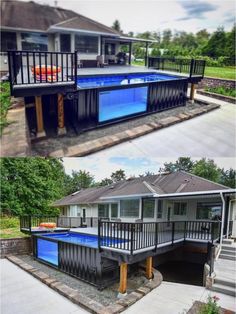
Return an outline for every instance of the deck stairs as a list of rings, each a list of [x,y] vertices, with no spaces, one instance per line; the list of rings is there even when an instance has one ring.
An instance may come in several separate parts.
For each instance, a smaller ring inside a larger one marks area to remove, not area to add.
[[[235,297],[236,295],[236,245],[233,240],[228,239],[224,239],[222,244],[221,251],[218,259],[216,260],[215,265],[215,270],[216,277],[214,278],[214,282],[212,288],[211,286],[211,290],[225,294],[230,295]]]

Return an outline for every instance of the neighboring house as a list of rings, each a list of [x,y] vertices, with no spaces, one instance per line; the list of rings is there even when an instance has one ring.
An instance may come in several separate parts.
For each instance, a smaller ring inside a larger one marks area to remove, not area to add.
[[[131,42],[138,39],[126,37],[113,29],[86,17],[75,12],[57,7],[52,7],[48,5],[43,5],[33,2],[14,1],[2,0],[1,6],[1,71],[8,70],[6,52],[9,50],[14,50],[70,52],[78,51],[80,60],[83,61],[85,66],[95,66],[97,55],[104,55],[106,62],[114,63],[116,59],[116,55],[120,50],[120,45],[129,45],[131,49]],[[142,41],[140,38],[138,41]]]
[[[224,235],[228,231],[229,225],[229,221],[232,221],[236,214],[235,201],[235,190],[188,173],[182,171],[178,172],[161,174],[137,178],[132,178],[125,181],[121,181],[104,187],[98,187],[85,189],[78,191],[55,202],[53,206],[60,207],[61,211],[61,216],[74,217],[93,217],[115,219],[122,219],[120,221],[133,222],[141,218],[144,222],[157,221],[190,221],[213,220],[224,220]],[[234,220],[234,225],[233,230],[235,230],[236,221]],[[232,222],[230,227],[232,230]]]

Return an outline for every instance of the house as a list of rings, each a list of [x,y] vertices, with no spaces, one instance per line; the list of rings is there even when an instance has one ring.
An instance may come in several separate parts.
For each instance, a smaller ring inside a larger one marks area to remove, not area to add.
[[[157,267],[162,263],[170,261],[186,261],[201,264],[204,269],[203,284],[212,287],[215,257],[222,251],[224,253],[224,241],[233,241],[223,238],[235,237],[235,198],[236,190],[183,171],[171,173],[164,173],[125,180],[106,186],[83,189],[56,201],[53,206],[60,208],[60,217],[50,217],[57,227],[55,230],[56,234],[50,233],[45,234],[45,229],[40,229],[40,222],[51,221],[49,217],[26,217],[21,219],[21,230],[33,235],[34,256],[40,261],[48,263],[58,269],[102,288],[108,285],[112,281],[116,282],[120,276],[119,294],[126,294],[128,270],[132,272],[139,263],[146,266],[146,278],[153,279],[152,266]],[[59,234],[60,228],[70,228],[69,233]],[[232,255],[227,256],[232,259]]]
[[[59,207],[61,216],[70,217],[91,217],[115,219],[119,219],[123,222],[133,222],[140,220],[144,222],[183,221],[224,220],[224,225],[222,231],[222,235],[229,231],[229,221],[232,221],[235,216],[236,211],[235,194],[235,190],[222,185],[183,171],[171,173],[165,173],[137,178],[132,178],[103,187],[97,187],[80,190],[55,202],[54,206]],[[235,231],[236,221],[233,223]]]
[[[2,0],[1,5],[1,71],[7,71],[8,69],[6,54],[7,50],[30,51],[40,51],[71,52],[78,51],[80,60],[83,66],[96,66],[96,59],[98,55],[104,55],[106,63],[116,63],[116,56],[120,50],[122,45],[131,47],[132,42],[138,39],[128,37],[107,26],[86,17],[73,11],[47,5],[42,5],[32,1],[27,2]],[[149,42],[144,40],[143,42]],[[142,41],[142,39],[137,40]]]

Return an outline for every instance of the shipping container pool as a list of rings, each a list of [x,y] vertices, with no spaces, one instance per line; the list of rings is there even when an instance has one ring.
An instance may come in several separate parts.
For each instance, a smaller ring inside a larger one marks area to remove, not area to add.
[[[186,77],[176,76],[154,72],[148,72],[146,73],[119,74],[109,75],[85,75],[77,77],[77,88],[69,107],[71,116],[77,125],[81,128],[88,129],[128,119],[139,116],[173,108],[174,107],[186,105],[188,80]]]
[[[39,235],[33,235],[34,257],[40,261],[78,278],[93,284],[99,287],[106,286],[107,282],[113,281],[117,278],[118,274],[117,272],[118,266],[117,262],[101,256],[98,247],[98,236],[94,235],[71,232],[56,234],[55,233]],[[111,239],[101,238],[101,246],[103,242],[111,241],[117,243],[127,241],[123,239]]]

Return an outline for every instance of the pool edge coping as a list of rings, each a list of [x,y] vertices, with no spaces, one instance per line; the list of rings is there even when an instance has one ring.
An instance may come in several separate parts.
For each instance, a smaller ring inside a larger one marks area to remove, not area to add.
[[[105,306],[98,302],[83,295],[76,290],[61,282],[32,266],[27,263],[14,255],[7,255],[6,258],[7,259],[45,284],[49,287],[68,299],[74,303],[78,305],[92,313],[99,314],[116,314],[122,312],[135,303],[161,284],[163,278],[160,272],[153,268],[153,279],[147,283],[141,286],[134,291],[123,297],[112,304]]]
[[[142,136],[152,132],[193,118],[204,114],[214,110],[220,108],[220,105],[207,101],[200,100],[196,100],[196,103],[202,105],[202,108],[196,108],[187,113],[181,113],[164,118],[163,118],[157,122],[151,122],[111,135],[107,135],[94,140],[91,140],[81,144],[76,145],[68,146],[65,152],[63,149],[59,149],[50,153],[49,156],[52,157],[83,157],[111,147],[121,143],[126,142],[131,140]]]

